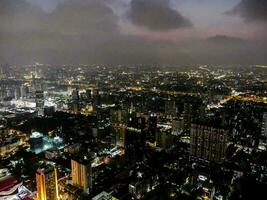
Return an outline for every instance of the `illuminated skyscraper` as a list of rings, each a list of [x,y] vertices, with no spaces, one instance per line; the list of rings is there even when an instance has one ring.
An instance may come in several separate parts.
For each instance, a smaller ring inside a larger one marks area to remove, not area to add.
[[[72,158],[71,163],[71,167],[72,173],[71,171],[72,176],[72,180],[74,185],[79,187],[82,188],[85,193],[89,194],[89,193],[92,189],[92,174],[91,161],[87,160],[77,159],[79,160],[73,160]]]
[[[36,173],[37,192],[37,200],[56,200],[58,196],[57,183],[57,172],[56,168],[50,165],[46,165],[39,168]]]
[[[213,127],[200,124],[192,124],[191,126],[190,141],[190,156],[192,157],[196,157],[207,161],[216,162],[221,162],[224,157],[225,157],[228,139],[228,131],[222,128]]]
[[[262,136],[266,141],[267,144],[267,112],[265,112],[263,113],[262,124],[262,130],[261,133],[262,131]]]
[[[112,129],[115,139],[115,145],[123,147],[125,147],[125,138],[126,126],[125,124],[121,124],[115,123],[113,124],[112,125]]]
[[[156,138],[157,130],[157,117],[156,113],[150,113],[150,116],[149,114],[147,125],[148,129],[146,137],[146,139],[150,141],[151,142],[155,142]]]
[[[44,102],[45,104],[44,99],[44,91],[42,90],[38,90],[35,92],[36,96],[35,100],[36,102],[36,109],[38,113],[38,115],[42,116],[43,114],[44,116]]]
[[[267,149],[267,112],[264,112],[263,115],[262,119],[261,134],[261,138],[259,142],[259,148],[262,149]]]

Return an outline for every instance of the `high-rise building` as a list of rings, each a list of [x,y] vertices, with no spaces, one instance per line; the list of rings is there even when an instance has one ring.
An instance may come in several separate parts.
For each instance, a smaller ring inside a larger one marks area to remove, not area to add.
[[[261,132],[261,138],[259,142],[259,149],[261,149],[266,150],[267,148],[267,112],[264,112],[263,115],[262,119]]]
[[[101,104],[100,99],[100,90],[98,88],[94,88],[93,91],[93,109],[95,112],[100,104]]]
[[[14,96],[17,101],[19,99],[21,95],[20,92],[20,88],[18,87],[16,87],[14,92]]]
[[[110,112],[110,118],[112,126],[112,131],[114,140],[114,144],[123,147],[125,147],[125,133],[127,125],[128,114],[126,110],[118,109],[111,109]]]
[[[36,105],[36,109],[38,113],[38,115],[42,116],[43,114],[44,116],[44,102],[45,104],[44,99],[44,91],[42,90],[36,90],[35,95],[36,93],[36,99],[35,97]]]
[[[128,112],[126,110],[118,109],[114,109],[113,111],[113,109],[110,111],[110,115],[111,121],[113,124],[116,123],[127,123],[128,116]]]
[[[79,99],[79,91],[76,87],[72,92],[72,96],[71,96],[73,101],[78,101]]]
[[[198,124],[195,123],[191,125],[190,140],[190,154],[191,158],[195,158],[194,157],[208,161],[215,162],[221,162],[222,160],[225,156],[227,146],[228,138],[228,130],[225,129],[220,127],[220,128]]]
[[[72,92],[71,96],[72,100],[72,101],[69,106],[71,110],[72,111],[74,112],[78,112],[80,110],[79,101],[80,98],[79,91],[76,87]]]
[[[174,118],[172,121],[172,134],[174,135],[178,135],[182,133],[184,129],[184,121],[183,117],[178,117],[180,118]]]
[[[123,147],[125,147],[125,139],[126,125],[124,124],[123,124],[116,123],[112,124],[112,129],[115,139],[115,145]]]
[[[137,113],[133,113],[130,117],[125,131],[125,153],[128,159],[130,160],[134,159],[138,159],[138,160],[143,158],[145,147],[145,139],[146,139],[145,135],[146,121],[144,117]]]
[[[87,89],[86,92],[86,96],[87,100],[91,99],[92,97],[92,90],[91,89]]]
[[[37,200],[54,200],[58,199],[57,178],[57,169],[53,166],[49,165],[45,165],[38,168],[38,169],[36,173],[37,192]]]
[[[171,147],[173,143],[173,137],[171,133],[171,129],[162,129],[158,130],[156,137],[156,146],[157,146],[163,149],[167,149]]]
[[[92,171],[91,162],[90,160],[82,159],[72,159],[71,162],[71,170],[73,184],[78,187],[82,189],[83,189],[84,192],[88,194],[91,192],[92,188]]]
[[[262,135],[265,140],[265,141],[267,145],[267,112],[265,112],[263,113],[262,124],[262,132],[261,130]]]
[[[172,116],[172,117],[176,115],[176,104],[174,100],[171,100],[170,98],[166,100],[165,103],[165,114],[168,116]]]
[[[184,105],[184,109],[182,115],[183,120],[183,124],[184,128],[183,126],[184,131],[189,133],[190,129],[191,122],[192,118],[192,106],[193,108],[192,104],[186,103]]]
[[[21,85],[20,88],[20,97],[23,99],[27,97],[28,90],[27,86]]]
[[[148,128],[146,136],[146,139],[150,141],[151,142],[155,142],[156,138],[157,130],[157,121],[158,121],[156,113],[151,113],[148,118]]]

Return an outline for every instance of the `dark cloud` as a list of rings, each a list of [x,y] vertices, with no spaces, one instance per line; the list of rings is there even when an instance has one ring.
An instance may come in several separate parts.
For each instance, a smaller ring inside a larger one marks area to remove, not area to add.
[[[0,63],[25,64],[36,62],[55,64],[81,63],[116,64],[137,64],[141,63],[145,64],[156,63],[186,64],[205,63],[262,63],[267,62],[266,44],[262,43],[224,36],[217,36],[206,39],[208,40],[189,41],[181,43],[159,40],[150,40],[140,36],[134,36],[121,33],[118,21],[118,17],[110,7],[113,0],[69,0],[63,1],[54,8],[52,12],[45,12],[41,9],[23,0],[0,0]],[[163,1],[153,0],[162,6],[169,9],[169,1],[165,5]]]
[[[65,34],[89,34],[95,32],[98,34],[105,33],[111,34],[117,31],[117,17],[110,8],[106,5],[104,0],[74,0],[70,1],[67,1],[58,5],[54,12],[50,14],[50,23],[55,30]]]
[[[102,0],[71,0],[62,2],[50,13],[46,13],[41,9],[34,6],[22,0],[1,0],[0,6],[3,12],[0,13],[0,17],[5,20],[0,21],[1,30],[0,39],[1,62],[18,63],[30,63],[38,61],[45,63],[103,63],[107,64],[120,63],[149,63],[158,58],[154,49],[155,44],[151,41],[139,37],[129,36],[121,34],[117,23],[118,17],[107,4],[108,1]]]
[[[128,15],[128,16],[132,23],[136,25],[145,27],[153,31],[163,31],[181,28],[185,27],[189,27],[192,25],[189,20],[185,19],[179,12],[175,10],[170,7],[170,1],[168,0],[132,0],[130,4],[130,9]]]
[[[43,11],[37,7],[33,6],[29,4],[23,0],[0,0],[0,22],[1,32],[9,33],[30,31],[35,30],[39,30],[43,28],[43,23],[41,23],[45,20],[46,16],[45,13],[41,12]]]
[[[232,44],[230,45],[242,44],[246,42],[244,39],[235,37],[232,37],[224,35],[214,35],[216,36],[212,36],[207,38],[207,42],[215,44]]]
[[[227,13],[230,14],[234,15],[238,15],[245,19],[245,20],[249,22],[253,22],[254,21],[267,23],[267,1],[265,0],[242,0],[240,3]]]

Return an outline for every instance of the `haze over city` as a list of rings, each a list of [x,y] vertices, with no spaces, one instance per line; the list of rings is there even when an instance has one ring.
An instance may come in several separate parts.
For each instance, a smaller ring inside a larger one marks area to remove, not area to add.
[[[154,63],[165,64],[249,64],[262,64],[266,63],[267,31],[267,18],[266,14],[267,2],[263,0],[18,0],[0,0],[0,25],[1,29],[0,40],[0,59],[2,63],[19,64],[26,64],[36,62],[52,64],[84,63],[91,64],[95,63],[102,64],[150,64]]]

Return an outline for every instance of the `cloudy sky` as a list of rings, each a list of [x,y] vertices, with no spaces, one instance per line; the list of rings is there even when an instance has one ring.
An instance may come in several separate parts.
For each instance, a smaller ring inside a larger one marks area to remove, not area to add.
[[[146,64],[156,63],[161,64],[245,64],[267,64],[267,0],[262,0],[0,0],[0,63],[25,64],[36,62],[55,64],[82,64],[137,64],[141,63]]]

